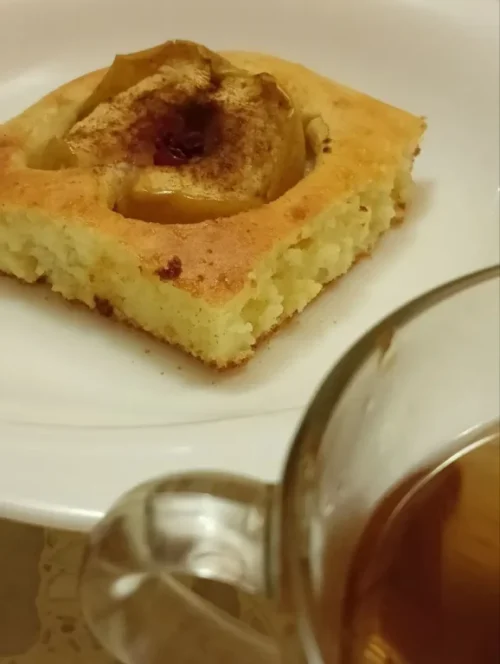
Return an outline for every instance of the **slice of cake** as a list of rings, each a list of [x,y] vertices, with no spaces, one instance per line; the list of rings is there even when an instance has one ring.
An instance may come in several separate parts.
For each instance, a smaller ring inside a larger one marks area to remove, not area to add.
[[[424,120],[328,80],[302,66],[261,54],[233,52],[217,54],[190,42],[168,42],[162,46],[133,55],[117,57],[110,70],[91,73],[61,87],[0,128],[0,271],[28,282],[44,281],[67,299],[81,301],[102,314],[128,322],[220,369],[239,364],[251,357],[259,340],[313,300],[329,282],[344,274],[360,256],[370,253],[381,235],[402,218],[411,190],[411,169],[425,125]]]

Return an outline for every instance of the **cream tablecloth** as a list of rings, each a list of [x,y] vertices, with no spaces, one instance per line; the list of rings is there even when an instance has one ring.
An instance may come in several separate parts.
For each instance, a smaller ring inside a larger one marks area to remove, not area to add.
[[[84,536],[79,534],[51,531],[0,520],[0,664],[116,664],[97,644],[86,628],[80,612],[77,597],[77,581],[84,549]],[[278,620],[275,605],[235,592],[230,587],[197,588],[207,599],[216,601],[221,609],[238,618],[259,632],[275,637],[288,631],[282,617]],[[200,640],[199,622],[179,623],[179,629],[193,633],[194,640],[190,645],[191,655],[185,661],[198,661],[198,649],[204,664],[228,662],[232,664],[248,663],[248,654],[246,648],[228,651],[215,633]],[[175,650],[175,639],[171,641]]]
[[[78,571],[83,553],[83,535],[55,532],[7,522],[0,520],[0,664],[113,664],[113,660],[106,655],[97,645],[86,629],[81,616],[76,596]]]

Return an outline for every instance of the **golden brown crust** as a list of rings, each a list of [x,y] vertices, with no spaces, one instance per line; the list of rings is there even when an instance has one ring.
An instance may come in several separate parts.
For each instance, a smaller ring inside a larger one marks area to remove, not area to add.
[[[183,268],[175,282],[176,286],[213,304],[225,302],[239,292],[259,259],[310,219],[329,207],[381,179],[392,179],[405,153],[415,150],[425,127],[424,120],[330,81],[302,66],[273,57],[252,53],[231,52],[224,54],[234,65],[255,72],[270,72],[284,85],[305,117],[314,121],[308,125],[317,149],[317,165],[305,178],[279,199],[267,205],[235,216],[189,225],[162,225],[125,218],[112,210],[122,175],[119,171],[103,168],[48,171],[35,169],[40,150],[51,136],[60,135],[75,122],[80,106],[104,75],[104,71],[91,73],[61,87],[0,128],[0,208],[19,208],[37,211],[61,224],[83,225],[115,240],[134,257],[143,272],[155,275],[168,266],[173,257],[178,257]]]

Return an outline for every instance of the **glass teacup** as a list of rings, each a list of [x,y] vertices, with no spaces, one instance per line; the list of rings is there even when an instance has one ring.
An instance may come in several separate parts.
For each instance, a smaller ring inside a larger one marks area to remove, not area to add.
[[[348,657],[344,630],[346,590],[353,556],[373,511],[391,489],[409,477],[444,463],[474,443],[488,442],[500,414],[500,270],[496,266],[445,285],[401,308],[361,339],[335,367],[311,403],[292,446],[282,481],[277,487],[225,474],[191,473],[153,481],[134,490],[120,500],[93,532],[82,576],[82,603],[89,625],[102,644],[120,660],[129,664],[212,662],[237,664],[263,662],[331,664],[389,660]],[[242,621],[225,604],[231,588],[236,589]]]

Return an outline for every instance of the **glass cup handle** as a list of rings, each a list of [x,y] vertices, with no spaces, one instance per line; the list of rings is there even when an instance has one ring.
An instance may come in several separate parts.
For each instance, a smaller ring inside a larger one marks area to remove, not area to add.
[[[224,474],[195,473],[176,476],[140,486],[123,497],[97,526],[91,535],[81,577],[81,596],[84,615],[93,633],[106,649],[125,664],[158,664],[173,660],[178,664],[198,663],[202,654],[203,661],[224,664],[274,664],[281,661],[278,645],[279,636],[272,631],[280,627],[271,620],[268,636],[245,625],[189,588],[189,580],[201,579],[224,582],[264,605],[272,596],[269,577],[271,523],[275,505],[276,487]],[[277,613],[275,604],[271,614]]]

